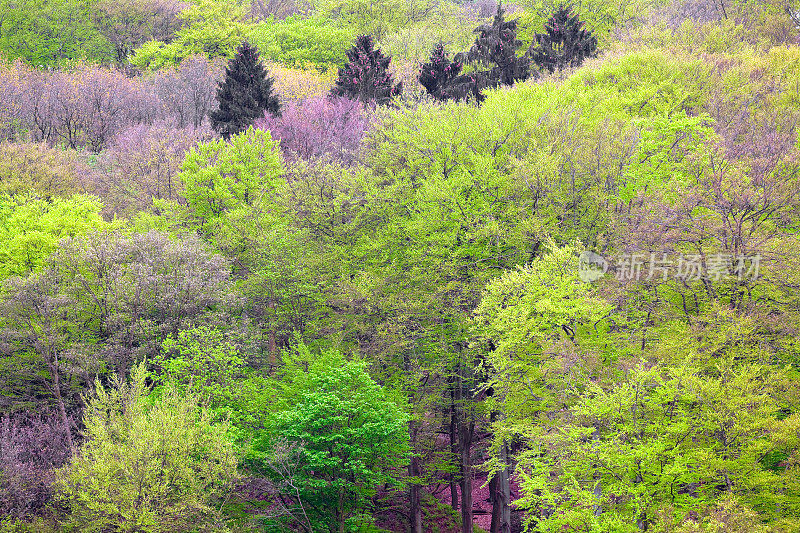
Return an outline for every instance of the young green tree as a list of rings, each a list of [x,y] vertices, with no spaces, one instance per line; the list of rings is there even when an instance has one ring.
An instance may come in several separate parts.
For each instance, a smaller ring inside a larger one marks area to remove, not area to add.
[[[273,417],[268,430],[254,445],[253,466],[264,469],[268,475],[276,475],[271,457],[275,450],[291,445],[299,446],[296,470],[292,481],[297,493],[283,496],[300,500],[312,522],[335,533],[344,533],[347,523],[368,510],[369,500],[381,484],[397,485],[409,455],[407,426],[408,416],[389,392],[374,381],[366,371],[366,363],[346,360],[337,352],[327,352],[315,357],[302,344],[297,351],[298,357],[287,364],[281,391],[283,405]]]
[[[642,363],[626,369],[614,384],[586,383],[583,391],[573,388],[578,398],[569,410],[538,426],[530,425],[524,431],[527,448],[519,457],[517,470],[522,480],[522,505],[528,509],[528,523],[542,531],[587,530],[641,531],[700,516],[720,502],[732,498],[759,512],[763,518],[795,517],[799,496],[791,473],[794,468],[777,465],[786,450],[773,435],[786,425],[779,411],[794,394],[786,372],[759,365],[739,365],[730,358],[719,362],[715,372],[702,372],[689,361],[677,366],[651,366]],[[702,525],[711,526],[713,519]]]
[[[179,176],[185,187],[185,195],[192,217],[207,236],[231,251],[241,250],[243,240],[253,233],[243,223],[259,215],[270,200],[272,192],[282,184],[283,162],[278,142],[272,140],[270,132],[257,129],[249,128],[244,132],[234,135],[229,142],[218,140],[198,144],[186,155]]]
[[[9,196],[0,194],[0,281],[11,275],[23,276],[39,269],[51,253],[56,250],[60,239],[68,237],[79,237],[88,232],[110,226],[101,217],[102,202],[96,197],[85,195],[76,195],[69,198],[54,198],[48,201],[32,194]]]
[[[108,389],[98,381],[84,416],[85,440],[78,454],[58,473],[58,488],[70,511],[66,523],[82,531],[164,532],[175,531],[226,531],[216,501],[225,495],[237,477],[237,459],[227,435],[228,429],[226,423],[213,423],[210,413],[200,406],[197,396],[183,396],[173,389],[165,389],[160,398],[148,399],[147,372],[143,363],[133,368],[129,383],[116,379]]]
[[[273,91],[274,78],[268,77],[266,69],[260,59],[256,48],[244,41],[240,46],[226,69],[225,78],[220,84],[217,94],[219,109],[210,113],[212,127],[227,140],[230,136],[241,132],[252,126],[256,119],[263,117],[266,111],[274,115],[280,115],[280,103]]]
[[[182,394],[197,395],[211,407],[218,407],[230,404],[235,393],[237,378],[241,376],[245,366],[237,348],[225,338],[220,330],[203,326],[182,330],[174,337],[167,338],[162,344],[162,352],[157,355],[153,361],[160,371],[159,381],[167,386],[176,387]]]
[[[330,93],[335,96],[343,96],[353,99],[357,99],[365,103],[374,102],[380,105],[389,103],[393,97],[398,96],[402,91],[402,82],[395,86],[393,76],[389,69],[391,57],[384,55],[381,50],[375,47],[372,35],[361,35],[356,40],[352,48],[347,51],[348,64],[339,69],[338,78]]]

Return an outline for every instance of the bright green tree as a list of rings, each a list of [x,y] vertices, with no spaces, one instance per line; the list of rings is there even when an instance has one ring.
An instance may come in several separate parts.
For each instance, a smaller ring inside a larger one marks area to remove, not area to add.
[[[186,187],[185,194],[192,215],[206,233],[220,242],[225,242],[228,232],[245,230],[239,223],[269,202],[271,192],[282,182],[283,164],[277,141],[273,141],[269,131],[250,129],[232,137],[230,142],[220,140],[197,144],[187,155],[182,165],[179,177]]]
[[[183,396],[173,389],[165,389],[159,398],[148,398],[147,373],[143,364],[132,369],[130,384],[117,379],[109,389],[97,381],[96,392],[89,402],[84,416],[85,440],[78,455],[58,473],[58,489],[71,511],[66,523],[82,531],[160,532],[179,531],[226,531],[215,501],[226,494],[237,475],[237,459],[227,435],[227,424],[213,422],[208,411],[201,407],[196,396]]]
[[[97,197],[85,195],[76,195],[70,198],[62,198],[56,197],[48,201],[32,194],[19,196],[0,196],[0,280],[12,275],[24,276],[38,269],[49,255],[57,248],[59,240],[68,237],[78,237],[90,231],[109,226],[100,214],[102,203]]]
[[[587,383],[572,407],[562,416],[526,429],[527,450],[519,456],[517,470],[522,481],[522,505],[528,509],[528,521],[541,531],[588,530],[641,531],[666,520],[668,524],[701,514],[729,496],[760,513],[762,517],[794,516],[800,500],[797,486],[772,457],[784,450],[772,435],[783,423],[780,413],[791,384],[783,371],[752,365],[737,366],[731,359],[720,362],[713,373],[701,371],[690,363],[673,367],[642,364],[632,367],[612,385]]]
[[[96,4],[96,0],[0,0],[0,52],[6,57],[12,59],[20,58],[35,66],[51,66],[82,59],[97,62],[107,62],[113,58],[113,48],[93,22],[91,14]]]
[[[282,387],[283,405],[273,417],[266,434],[255,442],[252,464],[257,467],[269,466],[271,453],[284,442],[300,447],[293,481],[298,493],[284,496],[299,499],[311,521],[334,532],[344,532],[347,523],[369,508],[369,500],[381,484],[397,485],[409,453],[407,427],[408,417],[395,397],[368,375],[365,362],[345,360],[338,352],[327,352],[315,357],[302,344],[298,350],[299,357],[288,363]],[[266,468],[267,474],[276,475],[274,470]]]

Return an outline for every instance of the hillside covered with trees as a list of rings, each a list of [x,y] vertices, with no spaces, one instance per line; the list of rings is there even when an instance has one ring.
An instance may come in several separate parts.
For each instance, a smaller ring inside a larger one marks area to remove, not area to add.
[[[0,0],[0,532],[554,533],[558,532],[771,533],[800,531],[800,4],[795,0],[526,0],[501,5],[483,0]]]

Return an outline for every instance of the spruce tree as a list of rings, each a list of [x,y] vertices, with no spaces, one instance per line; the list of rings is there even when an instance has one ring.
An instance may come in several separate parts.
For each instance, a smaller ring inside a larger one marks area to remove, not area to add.
[[[521,81],[529,78],[529,59],[524,55],[518,56],[517,51],[523,43],[517,39],[517,20],[506,20],[502,4],[498,3],[497,11],[491,24],[484,24],[474,30],[478,35],[474,44],[467,55],[470,62],[485,68],[484,74],[492,86],[511,85],[517,81]]]
[[[462,69],[462,64],[457,61],[453,61],[448,58],[442,43],[438,43],[434,48],[429,61],[421,66],[419,78],[420,83],[436,100],[443,100],[447,99],[447,89],[459,75]]]
[[[586,58],[596,56],[597,46],[597,40],[591,32],[585,29],[577,14],[573,14],[570,7],[562,5],[548,20],[544,27],[545,33],[537,33],[535,43],[530,47],[529,54],[532,60],[537,66],[550,72],[580,65]]]
[[[393,97],[399,95],[402,90],[402,82],[394,86],[394,80],[389,68],[391,57],[384,55],[380,49],[375,48],[372,37],[368,35],[362,35],[357,38],[353,47],[347,53],[348,62],[344,67],[339,69],[338,77],[331,91],[332,96],[343,96],[361,101],[365,103],[374,101],[378,104],[388,104]]]
[[[235,57],[231,59],[226,69],[224,80],[220,83],[217,93],[219,109],[210,113],[212,127],[222,135],[225,139],[248,128],[267,111],[274,115],[280,115],[280,103],[273,91],[274,78],[268,77],[266,69],[260,60],[257,49],[245,41],[238,48]]]
[[[474,100],[479,103],[484,99],[482,92],[485,88],[512,84],[526,79],[530,76],[529,60],[526,55],[516,55],[522,43],[517,38],[517,20],[506,21],[502,6],[498,5],[497,12],[491,24],[484,24],[475,29],[476,40],[469,52],[456,55],[451,62],[447,57],[441,44],[433,50],[430,61],[423,65],[419,78],[420,82],[435,99],[442,100],[452,99],[461,100]],[[465,74],[460,73],[466,65],[470,70]]]

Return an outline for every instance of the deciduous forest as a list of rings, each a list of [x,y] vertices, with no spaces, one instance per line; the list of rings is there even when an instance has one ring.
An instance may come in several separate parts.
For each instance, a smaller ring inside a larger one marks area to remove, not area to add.
[[[800,0],[398,0],[0,0],[0,532],[606,533],[771,533],[800,531]]]

